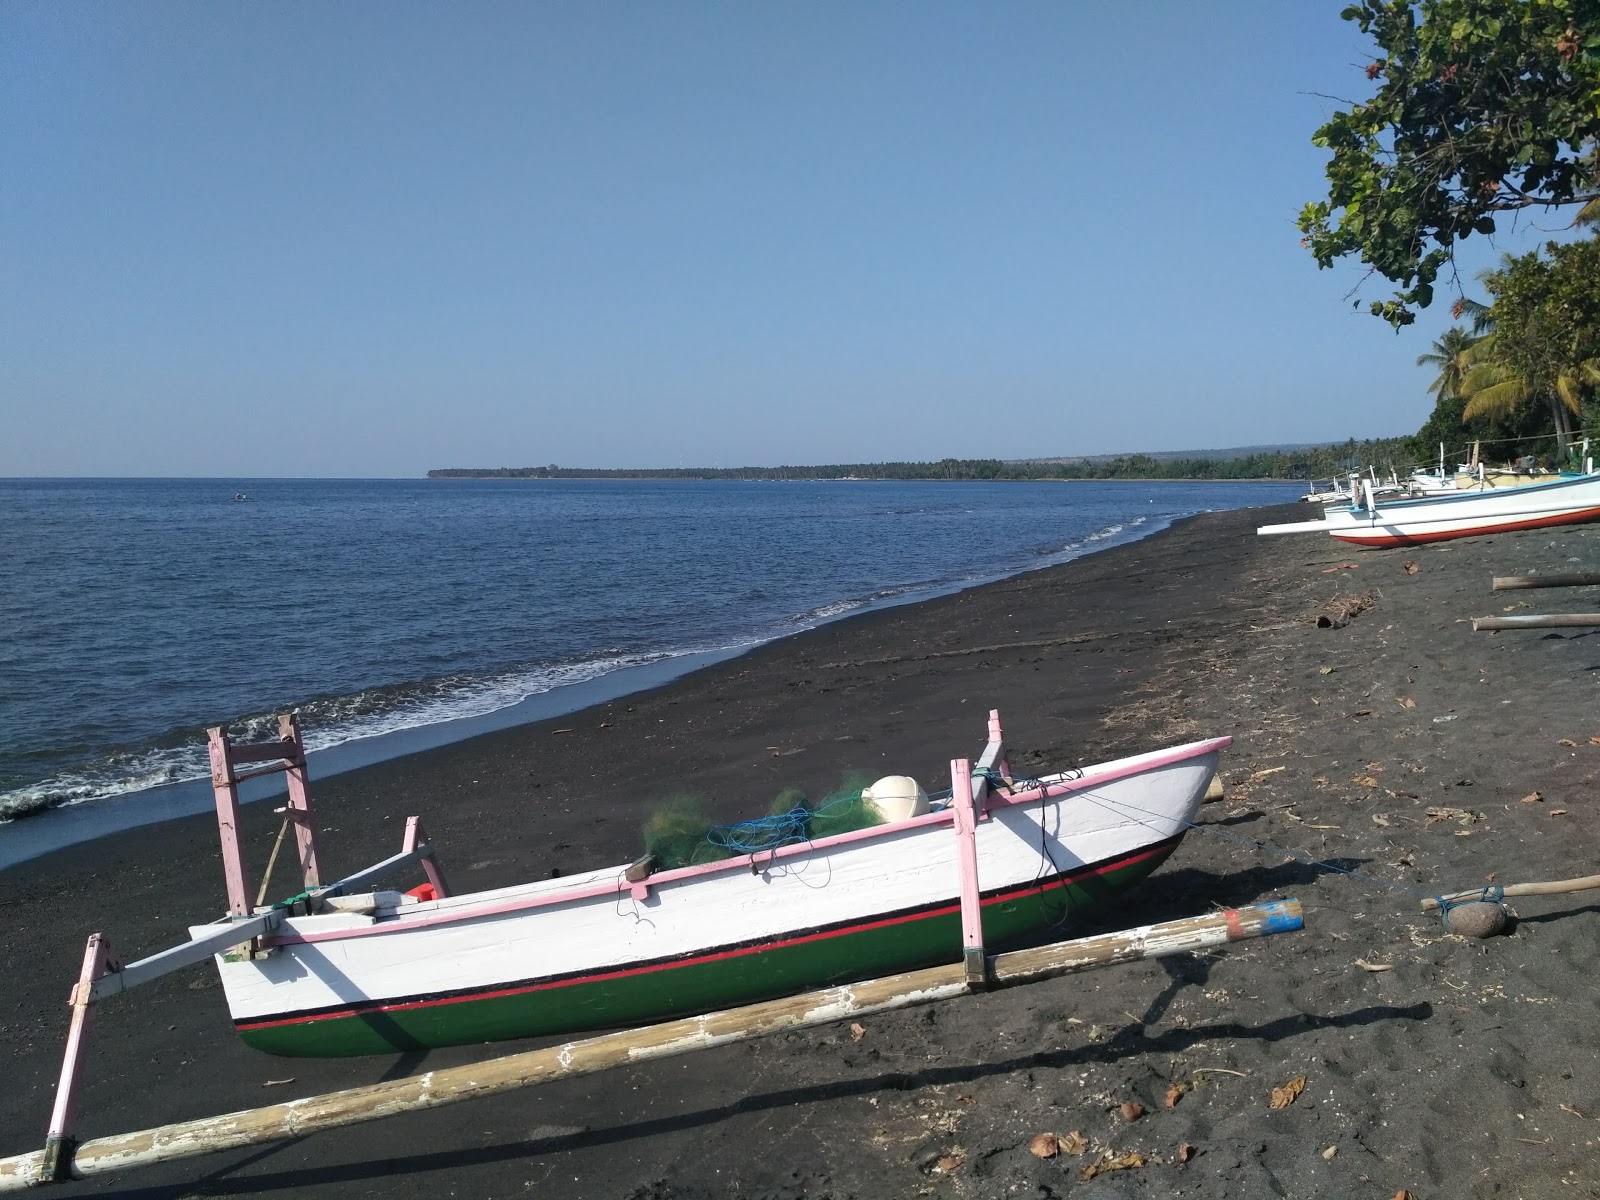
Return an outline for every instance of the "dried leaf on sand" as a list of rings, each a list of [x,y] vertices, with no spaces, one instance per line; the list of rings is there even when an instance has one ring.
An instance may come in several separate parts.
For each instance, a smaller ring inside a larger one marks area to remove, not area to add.
[[[1181,1097],[1187,1089],[1185,1085],[1178,1083],[1172,1083],[1165,1091],[1165,1107],[1169,1110],[1175,1108]]]
[[[1272,1089],[1269,1107],[1273,1110],[1282,1110],[1292,1104],[1303,1091],[1307,1083],[1307,1076],[1301,1075],[1295,1077],[1280,1087],[1276,1087]]]
[[[1111,1156],[1108,1151],[1107,1156],[1085,1166],[1080,1173],[1080,1178],[1084,1181],[1088,1181],[1103,1173],[1133,1169],[1145,1166],[1148,1159],[1141,1153],[1135,1151],[1119,1156]]]
[[[1087,1138],[1079,1131],[1074,1130],[1058,1138],[1058,1147],[1061,1153],[1073,1156],[1080,1156],[1086,1152],[1089,1144]]]
[[[964,1155],[954,1154],[940,1157],[936,1163],[937,1170],[947,1173],[951,1173],[958,1169],[964,1163]]]

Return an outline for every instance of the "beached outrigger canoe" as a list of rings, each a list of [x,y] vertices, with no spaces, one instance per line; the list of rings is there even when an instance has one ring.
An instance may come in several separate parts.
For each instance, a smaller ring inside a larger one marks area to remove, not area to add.
[[[88,938],[44,1148],[0,1159],[0,1192],[280,1140],[731,1043],[1122,963],[1188,952],[1301,929],[1302,907],[1292,898],[991,955],[989,944],[1061,929],[1070,917],[1123,891],[1159,866],[1191,825],[1228,738],[1212,739],[1035,779],[1014,779],[1005,760],[998,713],[990,713],[988,744],[977,764],[953,759],[950,798],[935,810],[911,780],[911,816],[676,870],[653,870],[649,859],[589,875],[453,897],[417,818],[408,819],[402,852],[331,884],[320,883],[303,743],[293,714],[281,717],[275,742],[234,747],[224,726],[208,731],[230,913],[171,949],[123,966],[102,933]],[[616,1026],[624,1028],[483,1062],[85,1141],[77,1136],[74,1116],[90,1013],[104,999],[215,957],[234,1020],[251,1044],[284,1054],[347,1055]],[[293,827],[305,891],[277,905],[252,904],[238,827],[238,783],[279,770],[288,778],[287,814],[266,873]],[[371,890],[376,880],[416,865],[429,877],[419,895]]]
[[[422,900],[394,890],[324,899],[293,902],[273,930],[252,946],[218,956],[217,963],[233,1022],[247,1044],[285,1055],[354,1055],[635,1025],[958,959],[962,939],[960,841],[952,832],[959,806],[949,803],[923,816],[655,874],[623,865],[508,888]],[[1168,856],[1193,819],[1227,738],[1208,740],[1008,786],[997,718],[989,742],[968,782],[976,817],[973,838],[985,941],[1001,944],[1040,932],[1144,878]],[[195,939],[216,933],[218,924],[191,928]]]
[[[1524,483],[1519,486],[1436,494],[1420,498],[1390,500],[1376,498],[1366,484],[1359,503],[1328,511],[1322,520],[1258,527],[1258,536],[1319,531],[1351,544],[1375,547],[1411,545],[1493,533],[1586,522],[1600,519],[1600,474],[1572,474],[1544,483]]]

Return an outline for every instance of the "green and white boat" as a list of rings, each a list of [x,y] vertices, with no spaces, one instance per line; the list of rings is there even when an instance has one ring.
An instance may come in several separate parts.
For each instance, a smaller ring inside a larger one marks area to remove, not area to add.
[[[401,858],[427,865],[436,896],[357,889],[378,867],[329,888],[311,889],[300,906],[280,907],[256,940],[215,957],[232,1019],[247,1044],[274,1054],[327,1056],[360,1055],[644,1024],[962,959],[963,943],[1013,944],[1057,927],[1146,877],[1171,853],[1195,816],[1227,738],[1202,741],[1030,780],[1013,780],[1006,765],[997,713],[991,715],[989,741],[975,768],[953,763],[958,788],[971,788],[972,806],[950,803],[904,820],[694,866],[651,872],[645,862],[472,894],[447,895],[428,848],[414,831]],[[233,917],[190,929],[192,939],[215,943],[230,923],[264,920],[235,906]],[[963,921],[963,888],[970,885],[968,912],[981,912],[981,934]]]

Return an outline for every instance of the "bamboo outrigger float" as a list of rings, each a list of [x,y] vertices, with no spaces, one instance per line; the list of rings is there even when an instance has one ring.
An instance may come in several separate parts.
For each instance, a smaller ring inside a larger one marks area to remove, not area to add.
[[[259,1144],[510,1091],[552,1081],[788,1031],[959,997],[975,990],[966,961],[582,1040],[488,1061],[249,1110],[82,1142],[60,1150],[53,1163],[42,1150],[0,1160],[0,1191],[21,1190],[49,1182],[84,1178]],[[1000,988],[1148,958],[1156,958],[1301,929],[1304,917],[1299,900],[1290,899],[984,958],[984,986]]]
[[[280,718],[280,738],[263,745],[233,747],[224,726],[210,730],[210,749],[230,913],[176,947],[122,967],[101,933],[88,940],[44,1150],[0,1161],[0,1191],[58,1181],[311,1132],[652,1058],[1069,972],[1299,929],[1300,905],[1285,901],[993,957],[988,942],[1030,937],[1141,879],[1165,859],[1192,823],[1228,739],[1215,739],[1032,780],[1014,780],[1006,763],[998,714],[990,713],[988,744],[978,762],[952,760],[950,801],[889,823],[813,840],[803,836],[727,860],[656,872],[645,859],[628,867],[467,896],[453,896],[417,818],[409,818],[401,853],[327,885],[321,882],[303,744],[293,715]],[[234,1020],[249,1044],[281,1054],[359,1054],[623,1026],[645,1026],[472,1066],[89,1142],[75,1137],[73,1105],[92,1005],[162,975],[214,958]],[[287,775],[286,827],[294,827],[304,891],[269,908],[254,904],[238,831],[238,782],[274,770]],[[409,894],[372,890],[379,878],[420,865],[429,882]]]

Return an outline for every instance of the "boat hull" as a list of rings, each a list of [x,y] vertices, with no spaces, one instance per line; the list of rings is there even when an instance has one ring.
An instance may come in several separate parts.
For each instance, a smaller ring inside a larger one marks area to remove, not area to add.
[[[1260,527],[1258,534],[1322,531],[1348,544],[1377,548],[1424,544],[1458,538],[1579,523],[1600,520],[1600,475],[1585,475],[1539,483],[1435,495],[1419,499],[1388,501],[1330,511],[1322,521]]]
[[[628,882],[621,869],[374,912],[291,918],[263,956],[220,956],[218,966],[237,1030],[250,1046],[280,1055],[360,1055],[627,1026],[765,1000],[813,988],[959,960],[963,944],[956,837],[949,814],[935,815]],[[1000,947],[1061,927],[1148,876],[1169,855],[1194,817],[1225,738],[1048,777],[1029,793],[989,799],[975,831],[984,943]]]
[[[748,946],[718,946],[694,957],[674,961],[635,963],[575,978],[522,980],[476,992],[416,998],[374,1006],[235,1024],[243,1041],[252,1048],[282,1056],[354,1056],[624,1027],[746,1004],[825,986],[953,961],[959,957],[962,933],[959,904],[953,901],[915,911],[890,914],[841,928],[802,931],[780,940]],[[1143,879],[1169,857],[1176,840],[1064,876],[982,896],[985,943],[1001,947],[1077,917]]]

